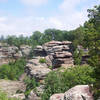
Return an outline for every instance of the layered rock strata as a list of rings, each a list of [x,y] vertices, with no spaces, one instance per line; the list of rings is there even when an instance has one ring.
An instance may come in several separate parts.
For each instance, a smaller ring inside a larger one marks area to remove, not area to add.
[[[69,41],[61,41],[63,42],[57,41],[51,41],[47,43],[46,43],[42,46],[37,46],[35,50],[34,49],[34,53],[36,56],[40,56],[40,55],[44,56],[45,54],[46,60],[48,62],[46,62],[48,66],[53,66],[54,68],[62,66],[73,66],[73,63],[72,50],[71,44],[73,44]]]

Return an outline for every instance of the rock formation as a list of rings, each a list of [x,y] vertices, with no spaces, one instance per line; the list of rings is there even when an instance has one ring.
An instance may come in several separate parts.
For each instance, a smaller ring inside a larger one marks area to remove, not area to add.
[[[20,50],[18,47],[14,46],[9,46],[8,44],[4,43],[0,43],[0,65],[5,64],[7,64],[11,61],[21,58],[23,56],[27,57],[29,54],[31,50],[31,47],[26,45],[22,45],[20,48]]]
[[[9,46],[8,44],[4,43],[0,43],[0,65],[9,63],[9,61],[11,61],[15,59],[17,59],[23,56],[22,55],[21,51],[19,51],[19,49],[15,46]]]
[[[43,64],[39,62],[39,61],[41,57],[36,57],[36,58],[29,60],[26,66],[26,69],[25,70],[28,75],[28,76],[33,77],[37,80],[43,80],[47,74],[51,71],[44,62]]]
[[[21,45],[20,47],[21,53],[22,51],[23,56],[28,57],[32,48],[31,46],[27,45]]]
[[[6,93],[7,93],[8,97],[14,97],[22,99],[21,100],[25,98],[25,97],[24,93],[18,93],[17,95],[17,91],[25,92],[26,87],[24,83],[19,81],[15,81],[5,80],[0,80],[0,90]]]
[[[87,85],[80,85],[76,86],[70,89],[66,92],[64,94],[60,93],[62,94],[55,94],[49,98],[51,99],[49,100],[94,100],[93,97],[93,95],[89,86]]]
[[[39,55],[44,56],[45,56],[47,61],[47,65],[49,66],[53,66],[55,68],[61,66],[72,66],[73,64],[72,50],[71,45],[72,43],[69,41],[61,41],[63,42],[57,41],[51,41],[47,43],[46,43],[42,46],[37,46],[35,50],[34,49],[34,54],[37,56],[41,56]]]

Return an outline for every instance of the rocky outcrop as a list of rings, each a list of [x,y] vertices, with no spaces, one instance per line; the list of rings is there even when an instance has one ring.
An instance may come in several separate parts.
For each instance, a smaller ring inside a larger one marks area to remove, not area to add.
[[[20,48],[23,55],[23,56],[28,57],[31,51],[32,47],[28,45],[21,45]]]
[[[25,70],[27,74],[31,77],[33,77],[37,80],[43,80],[47,74],[51,71],[44,62],[43,64],[39,62],[39,61],[41,57],[36,57],[36,58],[29,60],[26,66],[26,69]]]
[[[30,53],[32,48],[30,47],[32,46],[24,45],[20,46],[20,50],[18,47],[14,46],[9,46],[8,44],[4,43],[0,43],[0,65],[4,64],[8,64],[10,62],[20,58],[24,56],[27,57],[28,57]]]
[[[93,97],[93,93],[91,92],[91,88],[87,85],[80,85],[76,86],[72,88],[63,94],[55,94],[49,98],[51,99],[49,100],[94,100]]]
[[[19,81],[15,81],[5,80],[0,80],[0,90],[6,93],[7,93],[8,97],[12,97],[11,98],[13,97],[22,99],[21,100],[25,98],[25,97],[24,93],[19,93],[17,94],[18,91],[25,92],[26,87],[24,83]]]
[[[19,49],[15,46],[9,46],[8,44],[4,43],[0,43],[0,65],[4,64],[8,64],[9,62],[19,58],[23,56],[22,55],[21,51],[19,51]]]
[[[50,97],[50,100],[64,100],[64,94],[62,93],[58,93],[60,94],[55,94]]]
[[[34,53],[38,56],[39,55],[45,55],[46,57],[48,67],[49,66],[53,66],[55,68],[60,66],[64,66],[68,67],[69,66],[73,66],[73,62],[72,51],[71,44],[73,44],[69,41],[61,41],[63,42],[57,41],[51,41],[47,43],[46,43],[42,46],[37,46],[35,50],[34,49]]]
[[[38,46],[40,45],[36,46],[36,48],[34,50],[34,55],[37,56],[46,56],[46,53],[42,46]]]

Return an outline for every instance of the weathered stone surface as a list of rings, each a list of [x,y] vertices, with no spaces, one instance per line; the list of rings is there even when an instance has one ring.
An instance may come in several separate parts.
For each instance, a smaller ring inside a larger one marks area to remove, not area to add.
[[[46,59],[47,61],[47,65],[53,66],[54,68],[59,67],[63,65],[70,66],[71,65],[72,67],[73,63],[73,59],[71,51],[72,51],[71,48],[71,42],[69,41],[61,41],[63,42],[57,41],[51,41],[49,42],[44,44],[43,47],[43,48],[47,55]]]
[[[36,57],[36,58],[29,60],[26,66],[26,73],[30,76],[36,78],[37,80],[41,80],[44,79],[47,74],[51,71],[44,62],[44,64],[41,64],[39,61],[39,59],[42,57]]]
[[[74,61],[73,60],[72,53],[71,44],[73,44],[69,41],[61,41],[63,42],[57,41],[51,41],[46,43],[42,46],[37,46],[35,50],[33,51],[35,51],[35,55],[39,56],[37,55],[44,56],[45,54],[46,58],[46,62],[48,66],[53,66],[53,68],[59,67],[63,65],[67,66],[66,67],[74,65],[73,63]]]
[[[0,43],[0,65],[4,64],[8,64],[9,62],[19,58],[23,56],[22,55],[21,51],[19,51],[19,49],[15,46],[10,46],[4,43]]]
[[[63,97],[64,99],[64,94],[62,93],[58,93],[60,94],[55,94],[50,97],[50,100],[64,100]]]
[[[92,95],[93,95],[91,91],[89,86],[87,85],[79,85],[77,86],[76,86],[72,88],[66,92],[65,91],[64,98],[66,100],[94,100]]]
[[[34,55],[37,56],[46,56],[46,52],[44,50],[42,46],[36,46],[36,48],[34,50]]]
[[[15,81],[5,80],[0,80],[0,90],[6,93],[7,93],[8,97],[16,97],[21,99],[25,97],[24,94],[20,93],[22,94],[16,94],[16,93],[18,90],[24,92],[25,92],[26,87],[24,83],[19,81]]]
[[[50,100],[94,100],[93,97],[93,93],[91,91],[90,87],[87,85],[78,85],[70,89],[66,92],[62,94],[55,94],[50,97]]]
[[[30,52],[32,48],[31,46],[27,45],[21,45],[20,48],[23,55],[24,56],[29,56]]]
[[[25,99],[25,97],[24,93],[19,93],[21,94],[15,94],[11,96],[8,97],[10,98],[14,98],[21,99],[21,100]]]

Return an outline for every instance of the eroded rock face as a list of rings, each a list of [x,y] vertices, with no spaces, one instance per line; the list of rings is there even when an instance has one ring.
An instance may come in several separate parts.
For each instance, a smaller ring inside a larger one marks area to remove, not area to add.
[[[57,41],[51,41],[46,43],[42,46],[37,46],[35,50],[34,49],[35,53],[34,51],[35,54],[40,54],[41,55],[45,53],[46,58],[47,62],[48,67],[49,66],[53,66],[54,68],[62,66],[62,65],[67,67],[68,66],[73,66],[73,60],[72,53],[71,44],[73,44],[69,41],[61,41],[63,42]]]
[[[91,92],[91,88],[87,85],[79,85],[77,86],[76,86],[70,89],[66,92],[62,94],[55,94],[49,98],[51,99],[49,100],[94,100],[93,97],[93,93]]]
[[[64,99],[64,94],[62,93],[58,93],[60,94],[55,94],[50,97],[50,100],[64,100],[63,97]]]
[[[11,61],[22,57],[22,54],[20,50],[19,52],[19,49],[15,46],[9,46],[9,45],[4,43],[0,43],[0,65],[5,64],[7,64]]]
[[[23,55],[23,56],[27,56],[25,57],[29,56],[30,52],[32,48],[31,46],[25,45],[21,45],[20,48]]]
[[[20,91],[25,92],[26,87],[24,83],[19,81],[15,81],[5,80],[0,80],[0,90],[6,93],[7,93],[8,97],[14,97],[22,99],[21,100],[25,98],[25,95],[23,93],[19,94],[20,93],[16,94],[17,91]]]
[[[29,60],[26,66],[26,73],[31,77],[33,77],[38,80],[43,80],[47,74],[51,71],[44,62],[44,64],[41,64],[39,61],[41,57],[36,57],[36,58]]]

